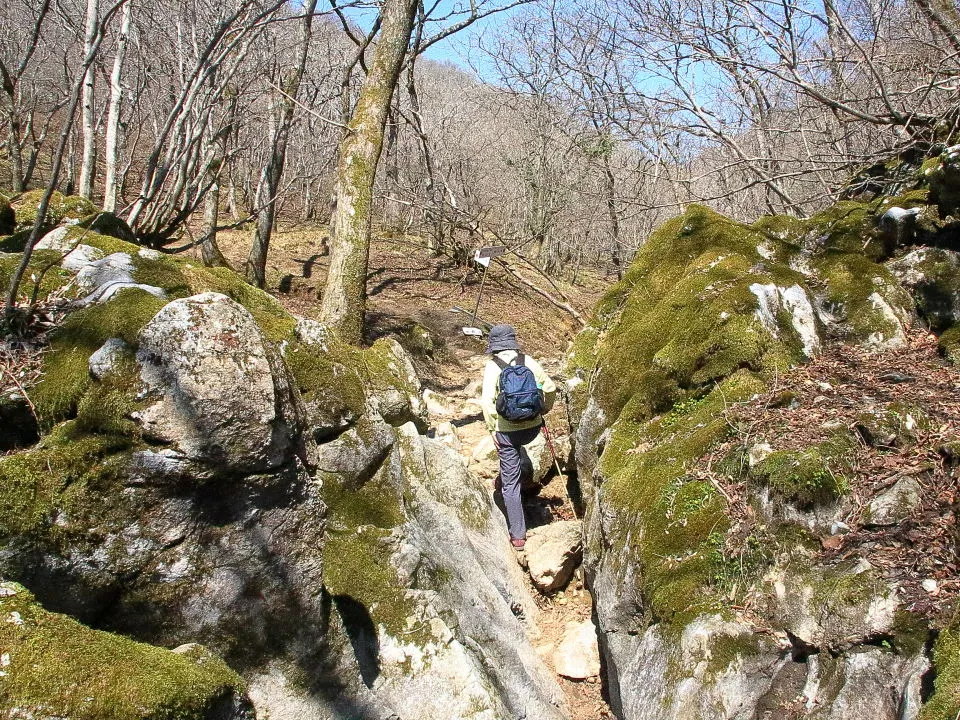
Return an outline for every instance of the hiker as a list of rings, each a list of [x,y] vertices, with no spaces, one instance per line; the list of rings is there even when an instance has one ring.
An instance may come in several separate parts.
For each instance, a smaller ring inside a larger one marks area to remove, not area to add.
[[[516,548],[525,547],[526,525],[521,499],[521,476],[522,448],[536,438],[544,422],[542,414],[550,410],[554,403],[556,392],[555,384],[536,360],[521,353],[514,327],[501,323],[492,327],[489,332],[487,352],[491,357],[485,365],[482,389],[481,404],[485,422],[494,439],[498,453],[500,474],[498,488],[502,494],[512,545]]]

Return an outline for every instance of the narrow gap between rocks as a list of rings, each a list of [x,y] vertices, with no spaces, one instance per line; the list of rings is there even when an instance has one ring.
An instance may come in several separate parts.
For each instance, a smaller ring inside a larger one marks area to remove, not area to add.
[[[528,590],[540,611],[536,629],[539,634],[530,638],[535,650],[554,673],[565,694],[570,720],[612,720],[614,716],[604,697],[593,617],[592,596],[585,586],[580,560],[543,564],[544,555],[553,559],[563,556],[561,548],[569,545],[563,536],[582,532],[581,518],[577,516],[568,487],[573,469],[568,464],[570,444],[564,415],[558,397],[558,406],[546,417],[562,475],[558,475],[549,449],[543,439],[531,451],[534,474],[544,476],[539,484],[525,483],[524,502],[528,526],[527,549],[517,552],[517,560],[524,569]],[[426,390],[425,397],[430,416],[430,435],[454,449],[462,456],[469,471],[483,480],[492,494],[498,471],[496,449],[483,421],[479,400],[481,379],[487,356],[457,348],[456,362],[445,366],[444,393]],[[570,579],[557,588],[551,589],[549,564],[556,570],[562,565],[574,567]],[[542,357],[545,369],[557,380],[559,363]],[[531,575],[536,576],[543,589],[539,588]]]

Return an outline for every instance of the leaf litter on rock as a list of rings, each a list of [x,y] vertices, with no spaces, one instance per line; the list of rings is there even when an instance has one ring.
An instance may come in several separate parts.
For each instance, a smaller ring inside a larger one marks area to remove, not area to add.
[[[923,330],[911,333],[903,347],[882,351],[847,346],[831,349],[818,358],[776,378],[767,392],[751,401],[729,407],[727,421],[734,430],[729,439],[712,450],[690,471],[693,476],[710,482],[728,499],[731,524],[724,550],[734,556],[745,551],[744,543],[760,522],[750,504],[743,472],[734,477],[714,471],[718,463],[738,448],[745,450],[763,441],[776,450],[801,450],[824,442],[841,429],[847,429],[857,441],[845,477],[849,485],[838,518],[850,531],[822,536],[818,562],[829,564],[851,559],[866,559],[889,581],[897,584],[905,607],[937,622],[947,621],[960,593],[958,535],[955,513],[960,492],[960,372],[938,356],[936,337]],[[912,441],[889,445],[871,445],[855,431],[859,416],[866,411],[884,412],[892,406],[917,409],[930,421],[912,428]],[[896,526],[868,526],[864,513],[872,500],[906,476],[919,482],[920,502]],[[937,580],[937,589],[930,593],[922,587],[923,580]]]

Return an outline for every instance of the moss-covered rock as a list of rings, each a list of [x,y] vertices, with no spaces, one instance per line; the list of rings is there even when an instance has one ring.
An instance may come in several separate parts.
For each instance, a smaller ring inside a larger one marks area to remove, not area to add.
[[[253,718],[253,713],[245,697],[243,680],[219,659],[198,645],[173,652],[86,628],[70,618],[45,611],[25,588],[13,583],[1,583],[0,588],[0,668],[0,714],[9,717],[67,717],[79,720],[113,720],[156,719],[201,720]]]
[[[930,199],[939,206],[941,216],[955,214],[960,206],[960,146],[953,146],[945,149],[938,158],[923,170],[930,187]]]
[[[960,325],[956,325],[942,333],[939,339],[938,344],[940,351],[949,361],[955,365],[960,365]]]
[[[941,631],[934,646],[933,653],[933,666],[935,671],[934,692],[919,714],[919,720],[955,720],[960,711],[960,623],[956,617],[950,626]]]
[[[53,227],[68,219],[79,220],[95,212],[97,208],[88,200],[78,196],[66,196],[55,190],[49,202],[44,226]],[[38,208],[44,194],[45,190],[34,190],[23,193],[13,203],[16,213],[16,229],[22,230],[31,228],[36,221]]]
[[[941,331],[957,323],[960,318],[960,253],[939,248],[923,247],[913,251],[887,265],[895,275],[911,292],[921,315],[934,331]]]
[[[124,220],[113,213],[105,211],[99,211],[79,219],[77,226],[98,234],[115,238],[135,245],[137,239],[135,234],[128,224]]]
[[[754,229],[729,220],[705,208],[693,206],[683,215],[668,222],[650,238],[621,282],[606,294],[597,307],[595,324],[603,338],[592,350],[582,346],[579,353],[594,360],[599,369],[594,382],[594,395],[607,417],[616,418],[630,401],[628,414],[640,421],[665,410],[686,391],[709,386],[741,368],[760,371],[783,367],[802,358],[801,344],[789,324],[784,330],[783,342],[771,336],[757,315],[758,301],[750,286],[764,282],[787,288],[802,281],[802,276],[784,265],[770,262],[761,254],[768,245],[772,254],[785,256],[790,252],[781,242]]]
[[[108,302],[73,312],[52,335],[48,352],[44,356],[43,375],[38,385],[32,389],[31,396],[42,424],[47,427],[73,416],[81,399],[90,387],[89,357],[110,338],[120,338],[133,348],[137,348],[139,332],[164,305],[164,301],[142,290],[132,289],[122,291]]]
[[[751,468],[750,474],[754,480],[771,489],[774,493],[788,502],[804,507],[835,500],[847,492],[849,485],[843,473],[848,469],[846,457],[853,448],[853,439],[841,433],[833,439],[816,446],[796,451],[775,451]]]

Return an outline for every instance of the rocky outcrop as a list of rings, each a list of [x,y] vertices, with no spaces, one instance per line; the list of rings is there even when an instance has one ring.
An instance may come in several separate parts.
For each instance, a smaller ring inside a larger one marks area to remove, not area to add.
[[[906,608],[896,588],[867,563],[825,564],[818,554],[821,538],[836,533],[846,487],[841,469],[858,441],[846,427],[835,428],[820,445],[798,449],[773,446],[749,435],[739,452],[699,465],[699,460],[741,428],[729,410],[766,392],[771,379],[840,340],[882,351],[905,346],[913,315],[911,297],[883,264],[891,248],[873,229],[880,212],[862,203],[845,202],[805,222],[770,217],[747,227],[695,206],[653,234],[624,278],[599,304],[592,325],[576,340],[571,356],[571,405],[576,434],[575,455],[585,502],[584,546],[586,578],[594,596],[600,643],[612,707],[625,720],[764,718],[784,715],[849,720],[866,717],[900,720],[916,718],[920,707],[920,678],[930,665],[923,651],[924,630],[904,630]],[[744,517],[756,517],[765,530],[751,542],[748,528],[731,509],[745,505]],[[742,497],[733,497],[719,480],[734,477]],[[771,390],[763,401],[790,405],[789,388],[779,400]],[[744,549],[729,558],[730,542]],[[896,437],[911,437],[899,424]]]
[[[67,293],[76,273],[109,259],[143,287],[128,287],[73,310],[51,336],[42,381],[30,392],[46,432],[37,445],[0,459],[0,573],[28,587],[45,607],[104,631],[167,647],[201,642],[243,677],[257,716],[276,718],[563,718],[562,693],[529,642],[537,609],[528,596],[502,520],[484,483],[467,473],[459,455],[419,433],[426,427],[421,388],[409,358],[395,341],[381,340],[367,350],[349,347],[317,323],[300,320],[226,270],[203,268],[88,232],[82,259],[51,248],[37,251],[37,262],[61,262],[42,292]],[[85,297],[88,289],[74,286],[73,297]]]

